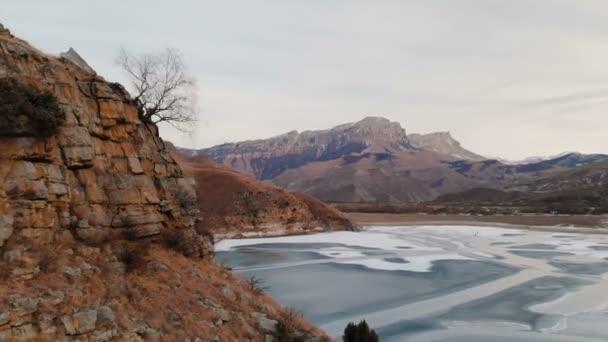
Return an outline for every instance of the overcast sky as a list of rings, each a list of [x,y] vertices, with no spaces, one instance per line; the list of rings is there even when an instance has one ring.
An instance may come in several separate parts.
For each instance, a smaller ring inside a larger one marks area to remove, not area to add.
[[[152,1],[107,0],[101,1],[65,0],[44,1],[20,0],[2,4],[0,21],[14,33],[47,52],[57,54],[73,46],[101,75],[110,80],[125,82],[124,76],[112,62],[121,46],[136,52],[147,52],[169,47],[180,49],[198,82],[201,120],[191,137],[162,126],[161,135],[181,146],[206,147],[225,142],[267,137],[293,130],[322,129],[372,115],[399,121],[409,134],[448,130],[466,147],[480,154],[516,159],[534,155],[548,155],[571,150],[608,153],[608,0],[576,0],[457,0],[381,1],[377,0],[237,1]]]

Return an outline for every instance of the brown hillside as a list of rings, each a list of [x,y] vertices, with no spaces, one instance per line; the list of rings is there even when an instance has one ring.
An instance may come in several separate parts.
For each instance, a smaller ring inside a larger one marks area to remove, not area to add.
[[[199,201],[199,206],[203,219],[203,225],[209,228],[216,237],[268,235],[294,234],[313,231],[350,229],[352,225],[348,219],[337,210],[307,195],[288,192],[272,184],[258,181],[252,178],[229,168],[209,160],[204,156],[187,156],[174,149],[172,154],[184,170],[186,174],[194,178]]]

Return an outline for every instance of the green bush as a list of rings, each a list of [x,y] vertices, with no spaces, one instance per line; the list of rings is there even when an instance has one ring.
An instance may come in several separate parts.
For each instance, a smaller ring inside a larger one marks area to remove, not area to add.
[[[344,331],[344,334],[342,338],[344,342],[378,342],[379,338],[375,331],[375,330],[369,328],[369,327],[365,320],[364,320],[357,324],[351,322],[347,325]]]
[[[25,85],[12,78],[0,78],[0,137],[34,136],[33,137],[45,138],[55,134],[57,130],[65,121],[65,115],[59,106],[55,97],[51,93],[39,90],[31,86]]]

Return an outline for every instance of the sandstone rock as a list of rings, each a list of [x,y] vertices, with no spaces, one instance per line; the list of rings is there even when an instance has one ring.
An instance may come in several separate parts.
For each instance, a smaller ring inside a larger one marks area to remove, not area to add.
[[[121,116],[116,105],[116,102],[112,101],[100,101],[99,104],[100,115],[101,119],[113,119],[111,120],[117,119]]]
[[[56,316],[51,314],[45,313],[43,313],[37,316],[37,323],[41,334],[45,334],[48,335],[53,334],[56,332],[56,328],[54,320],[55,320]]]
[[[15,249],[9,250],[3,253],[3,260],[10,263],[13,262],[19,258],[21,258],[23,254],[23,248],[19,248]]]
[[[38,330],[32,323],[29,323],[14,327],[11,328],[12,338],[16,341],[27,341],[35,339],[39,334]]]
[[[63,130],[63,134],[60,136],[59,143],[61,147],[76,147],[80,146],[87,147],[93,147],[91,135],[86,127],[78,126],[71,127],[67,127]]]
[[[90,244],[94,245],[98,245],[109,240],[111,236],[111,232],[106,228],[89,227],[85,228],[78,228],[73,231],[76,236],[80,239]]]
[[[10,322],[10,316],[8,311],[1,311],[0,309],[0,326],[2,326]]]
[[[13,233],[13,216],[11,215],[6,214],[4,215],[0,215],[0,247],[2,247],[7,239],[10,238]]]
[[[161,336],[160,332],[156,329],[152,327],[147,323],[142,321],[138,323],[136,330],[137,334],[145,338],[158,338]]]
[[[54,208],[50,206],[46,206],[42,208],[34,208],[30,209],[26,208],[17,208],[15,211],[13,226],[15,228],[27,228],[31,227],[36,228],[53,228],[58,222],[58,216]]]
[[[111,308],[107,306],[104,306],[97,309],[97,323],[102,327],[110,328],[116,326],[115,316]]]
[[[43,295],[41,299],[43,302],[48,304],[49,305],[54,306],[59,304],[63,302],[63,301],[65,297],[64,291],[51,289],[49,288]]]
[[[25,280],[28,279],[32,279],[35,275],[39,273],[40,271],[39,267],[35,266],[36,267],[16,267],[12,269],[11,274],[13,277],[18,278]]]
[[[238,323],[241,328],[248,334],[252,336],[257,334],[256,330],[245,320],[242,313],[239,313],[238,318],[239,322]]]
[[[8,329],[0,329],[0,341],[11,341],[12,337],[12,332],[10,328]]]
[[[68,192],[68,188],[66,184],[58,183],[50,183],[48,187],[49,194],[53,194],[58,196],[62,196],[67,194]]]
[[[168,267],[161,262],[157,260],[150,260],[146,265],[146,267],[148,270],[156,272],[161,271],[167,271],[168,269]]]
[[[140,192],[134,188],[129,189],[115,189],[117,190],[111,189],[106,191],[108,198],[110,203],[114,205],[122,205],[137,204],[141,203],[141,199]]]
[[[45,168],[46,174],[49,180],[57,182],[61,182],[61,181],[65,180],[64,172],[62,167],[58,165],[54,164],[49,164],[45,166]]]
[[[158,223],[163,221],[164,217],[160,213],[156,212],[147,212],[141,208],[125,208],[119,215],[115,216],[112,222],[112,227],[120,227],[133,226]]]
[[[92,147],[84,146],[76,146],[74,147],[63,147],[63,153],[67,167],[71,169],[93,167],[93,159],[94,153]]]
[[[33,298],[20,296],[14,296],[9,299],[9,303],[11,307],[13,312],[18,316],[23,316],[34,313],[38,310],[39,300]]]
[[[35,166],[34,163],[27,161],[20,161],[14,163],[12,168],[8,176],[9,178],[20,179],[35,180],[40,179],[42,175],[42,171]]]
[[[84,168],[93,166],[94,151],[91,136],[85,127],[77,126],[64,129],[64,134],[60,136],[60,144],[66,164],[69,169]]]
[[[128,157],[128,162],[129,168],[133,174],[142,174],[145,172],[144,171],[139,160],[139,158],[135,157]]]
[[[231,287],[228,285],[223,285],[221,289],[223,296],[231,300],[234,300],[235,298],[235,294]]]
[[[87,63],[73,48],[69,48],[69,50],[65,52],[60,53],[60,57],[64,58],[68,60],[87,72],[89,73],[96,74],[96,73]]]
[[[230,321],[232,316],[230,312],[230,311],[227,310],[219,307],[212,307],[211,310],[215,315],[217,319],[219,319],[224,322],[228,322]]]
[[[54,138],[51,138],[47,141],[42,141],[39,139],[28,137],[21,137],[19,138],[5,139],[7,138],[0,139],[0,143],[6,148],[0,149],[0,159],[13,160],[20,160],[44,162],[53,162],[57,156],[57,149],[53,147]]]
[[[118,329],[108,329],[110,330],[96,331],[95,330],[94,334],[93,338],[95,342],[109,342],[114,340],[114,338],[120,336],[120,333],[116,330]]]
[[[47,200],[49,196],[49,191],[45,184],[42,180],[29,180],[21,178],[19,179],[10,179],[6,181],[5,186],[6,191],[9,196],[13,199],[43,200]]]
[[[154,172],[156,176],[161,177],[165,177],[167,174],[167,168],[165,164],[155,164],[154,167]]]
[[[276,331],[276,327],[277,321],[275,320],[269,319],[265,314],[258,312],[254,312],[253,315],[255,318],[258,325],[262,330],[266,332],[273,333]]]
[[[19,231],[20,236],[27,241],[36,241],[42,245],[47,245],[52,243],[53,237],[53,231],[45,228],[47,227],[43,227],[41,228],[24,228]]]
[[[65,327],[67,335],[74,335],[86,333],[93,331],[96,327],[97,317],[97,311],[93,309],[89,309],[77,312],[70,316],[62,316],[61,320]]]
[[[81,275],[81,271],[80,268],[68,266],[69,265],[64,265],[62,268],[62,273],[69,276],[73,277],[77,277]]]

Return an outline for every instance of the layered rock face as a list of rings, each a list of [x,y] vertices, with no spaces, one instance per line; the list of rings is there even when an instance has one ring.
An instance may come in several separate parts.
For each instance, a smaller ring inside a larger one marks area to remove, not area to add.
[[[224,144],[198,152],[205,154],[212,160],[228,166],[259,179],[265,180],[274,178],[289,169],[294,169],[311,162],[332,160],[347,155],[364,151],[371,152],[381,152],[410,149],[411,147],[404,129],[399,124],[383,118],[373,117],[368,117],[358,122],[339,126],[328,130],[316,131],[307,131],[300,133],[296,131],[268,139]]]
[[[41,53],[0,26],[0,79],[14,79],[25,86],[50,92],[57,100],[66,120],[51,136],[42,138],[31,132],[20,131],[0,137],[0,246],[0,341],[273,341],[276,323],[284,316],[283,309],[270,299],[209,259],[212,237],[200,228],[196,194],[191,179],[186,179],[153,128],[141,122],[129,96],[120,85],[107,82],[79,62],[74,51],[60,58]],[[302,321],[291,321],[294,334],[305,340],[315,340],[322,333]],[[24,116],[17,112],[13,120],[22,120]]]
[[[130,103],[129,96],[120,85],[108,83],[93,73],[87,72],[66,59],[49,57],[37,52],[25,44],[5,34],[1,42],[0,77],[16,79],[29,86],[48,91],[56,97],[66,117],[65,123],[54,136],[45,139],[33,137],[4,137],[0,139],[0,176],[4,181],[0,186],[1,214],[4,222],[12,222],[11,228],[3,227],[2,231],[13,230],[14,240],[26,234],[36,235],[38,240],[50,241],[63,231],[71,231],[78,238],[90,243],[101,243],[129,228],[137,238],[158,234],[164,229],[190,228],[194,226],[196,214],[195,196],[186,196],[192,188],[171,156],[165,152],[162,141],[151,133],[155,128],[145,126],[139,119],[136,108]],[[7,242],[0,240],[0,246]]]
[[[457,159],[477,161],[488,159],[465,149],[461,146],[460,142],[454,139],[449,132],[434,132],[427,134],[410,134],[408,137],[412,145],[418,148],[439,153],[450,156]]]

